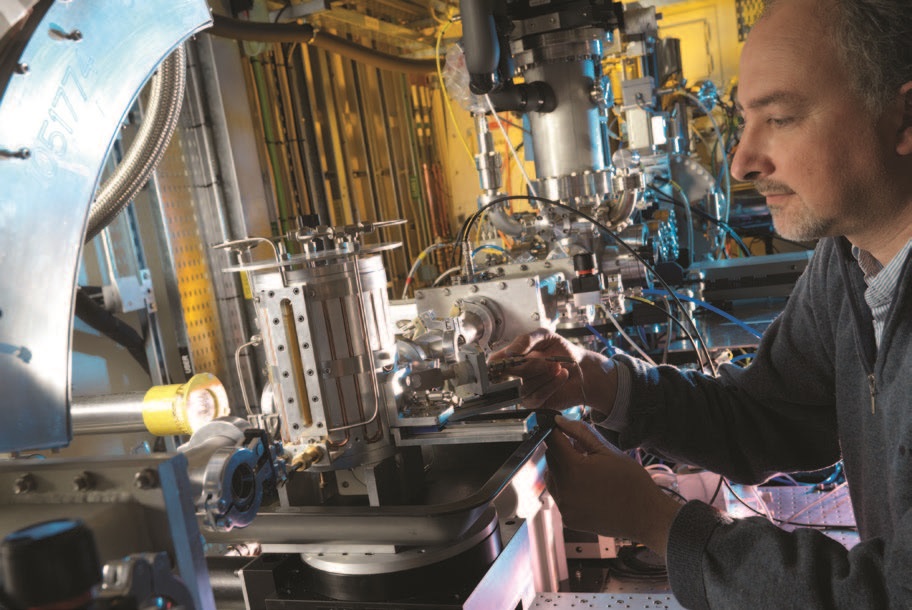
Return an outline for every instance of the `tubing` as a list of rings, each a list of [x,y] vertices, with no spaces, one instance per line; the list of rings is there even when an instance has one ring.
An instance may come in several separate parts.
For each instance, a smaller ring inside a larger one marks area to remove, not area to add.
[[[146,114],[135,140],[114,172],[102,185],[90,209],[85,243],[89,241],[108,225],[145,184],[160,161],[177,126],[186,83],[185,49],[180,45],[162,63],[156,75],[152,76],[152,87]]]
[[[680,300],[693,303],[718,315],[723,317],[757,338],[762,338],[762,333],[744,322],[704,301],[676,292],[674,295]],[[663,290],[643,290],[642,294],[646,296],[667,296],[669,293]]]
[[[115,395],[106,395],[74,398],[69,411],[74,435],[106,433],[145,432],[160,436],[191,434],[216,418],[227,415],[229,411],[227,395],[221,383],[212,374],[202,373],[194,376],[184,384],[154,386],[147,391]]]
[[[214,24],[208,31],[211,35],[238,40],[277,43],[293,43],[308,44],[371,66],[391,71],[418,74],[427,74],[435,71],[436,65],[435,60],[423,60],[402,58],[376,51],[314,28],[308,24],[274,24],[241,20],[213,14]]]

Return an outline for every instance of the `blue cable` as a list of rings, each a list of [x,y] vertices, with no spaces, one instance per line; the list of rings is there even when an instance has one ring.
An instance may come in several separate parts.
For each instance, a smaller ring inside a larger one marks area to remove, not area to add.
[[[751,353],[747,354],[743,354],[733,357],[729,362],[734,363],[748,359],[752,359],[756,357],[756,353]]]
[[[604,345],[611,351],[615,351],[616,349],[609,341],[609,340],[602,335],[599,331],[590,324],[586,324],[586,328]]]
[[[507,253],[506,249],[500,246],[486,244],[477,247],[472,251],[471,256],[473,257],[479,252],[486,249],[492,249],[500,252],[504,254],[508,254]]]
[[[759,339],[763,334],[747,324],[724,311],[713,306],[707,302],[692,298],[676,292],[673,294],[680,300],[693,303],[725,318]],[[656,296],[660,297],[667,296],[667,291],[651,289],[642,290],[642,294],[648,296]]]

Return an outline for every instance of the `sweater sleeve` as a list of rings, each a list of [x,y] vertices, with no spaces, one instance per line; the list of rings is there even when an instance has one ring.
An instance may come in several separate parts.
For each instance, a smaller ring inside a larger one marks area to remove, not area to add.
[[[723,364],[718,377],[668,366],[654,366],[627,356],[614,356],[614,362],[630,374],[630,397],[622,423],[612,417],[612,428],[618,432],[618,444],[625,449],[644,445],[670,458],[704,467],[742,483],[759,483],[776,472],[816,470],[831,465],[840,459],[836,422],[833,355],[835,351],[833,333],[826,310],[827,267],[835,263],[832,247],[816,254],[796,286],[784,312],[767,328],[752,364],[746,368]]]
[[[912,535],[912,515],[906,514],[890,544],[879,538],[868,540],[849,550],[820,531],[804,528],[789,533],[762,518],[732,519],[701,502],[692,501],[682,508],[672,525],[667,556],[669,579],[677,599],[687,608],[828,608],[854,610],[904,608],[912,607],[912,564],[909,540]]]

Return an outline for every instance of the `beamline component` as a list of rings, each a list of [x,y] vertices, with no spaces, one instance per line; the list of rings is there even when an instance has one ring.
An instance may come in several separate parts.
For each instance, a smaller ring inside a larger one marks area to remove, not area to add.
[[[103,2],[54,2],[18,60],[30,70],[12,76],[0,105],[0,150],[17,150],[17,156],[0,156],[0,295],[0,387],[4,388],[0,411],[0,427],[6,432],[0,440],[0,451],[64,447],[70,440],[70,356],[74,290],[87,216],[106,155],[133,99],[160,62],[189,36],[211,24],[210,10],[204,0],[115,0]],[[38,282],[47,289],[30,289]]]

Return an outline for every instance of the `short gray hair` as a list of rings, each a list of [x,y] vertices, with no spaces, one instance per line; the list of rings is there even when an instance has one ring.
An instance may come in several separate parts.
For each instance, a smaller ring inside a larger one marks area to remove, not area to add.
[[[851,87],[863,100],[867,111],[878,114],[894,99],[903,83],[912,81],[912,5],[909,0],[817,0],[826,23],[835,40],[840,60],[846,65],[852,79]],[[782,1],[778,0],[765,0],[764,15]]]

